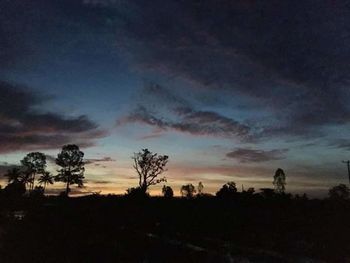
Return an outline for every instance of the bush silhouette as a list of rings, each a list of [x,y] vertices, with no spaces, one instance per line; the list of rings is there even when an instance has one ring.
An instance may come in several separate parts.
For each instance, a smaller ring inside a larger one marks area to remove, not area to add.
[[[162,193],[165,198],[172,198],[174,195],[173,189],[169,186],[164,185],[162,189]]]
[[[196,192],[196,191],[195,187],[191,184],[186,184],[188,185],[183,185],[181,188],[180,192],[183,198],[184,197],[189,198],[193,198],[193,197]]]
[[[236,196],[237,192],[236,183],[234,182],[229,182],[225,184],[224,184],[220,190],[216,193],[216,196],[220,198],[231,198],[235,196]]]
[[[329,189],[329,193],[328,194],[330,199],[335,200],[348,200],[350,196],[350,191],[349,187],[348,187],[344,184],[340,184],[338,185],[333,187]]]

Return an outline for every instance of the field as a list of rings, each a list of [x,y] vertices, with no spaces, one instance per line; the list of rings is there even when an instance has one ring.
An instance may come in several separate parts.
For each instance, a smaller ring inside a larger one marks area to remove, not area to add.
[[[89,196],[77,198],[46,197],[16,200],[1,200],[1,262],[350,262],[350,203],[325,200],[311,200],[283,198],[266,199],[258,196],[249,198],[223,199],[212,197],[203,197],[191,199],[179,198],[168,199],[157,197],[142,199],[136,199],[114,196]]]

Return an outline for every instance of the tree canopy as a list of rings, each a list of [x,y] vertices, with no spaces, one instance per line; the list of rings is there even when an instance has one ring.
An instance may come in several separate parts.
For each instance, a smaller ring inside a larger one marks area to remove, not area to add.
[[[33,191],[35,184],[35,178],[37,174],[43,174],[45,171],[47,165],[46,160],[46,155],[40,152],[31,152],[26,155],[21,161],[22,167],[23,167],[25,176],[27,177],[26,180],[29,185],[29,190]]]
[[[173,189],[169,186],[164,185],[162,189],[163,196],[167,198],[172,198],[174,195]]]
[[[84,154],[77,145],[64,145],[61,151],[58,155],[56,159],[56,163],[60,168],[57,175],[54,180],[66,183],[66,189],[65,193],[68,197],[70,190],[70,186],[75,184],[79,187],[83,187],[84,173],[85,171],[83,157],[84,159]]]
[[[284,193],[285,189],[286,181],[286,176],[284,171],[280,168],[278,168],[275,173],[274,178],[273,184],[277,193]]]
[[[237,191],[236,183],[232,181],[223,185],[221,189],[216,193],[216,196],[220,198],[225,198],[232,197],[236,195]]]
[[[188,185],[183,185],[181,188],[180,192],[182,196],[182,197],[191,198],[193,197],[196,192],[196,191],[195,187],[191,184],[186,184]]]

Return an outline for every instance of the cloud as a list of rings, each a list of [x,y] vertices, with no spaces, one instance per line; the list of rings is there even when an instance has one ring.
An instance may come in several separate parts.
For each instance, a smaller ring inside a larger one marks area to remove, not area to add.
[[[271,115],[266,119],[258,119],[255,115],[252,121],[260,125],[261,137],[289,136],[304,137],[319,137],[323,135],[323,126],[340,125],[350,122],[350,109],[347,99],[350,94],[348,87],[349,77],[350,30],[347,26],[350,22],[349,10],[346,1],[331,2],[327,1],[304,1],[295,6],[295,1],[239,1],[222,0],[219,5],[214,0],[196,1],[155,1],[150,4],[141,0],[129,1],[117,0],[51,1],[43,3],[39,1],[26,2],[16,0],[3,3],[0,15],[0,21],[3,26],[0,30],[0,59],[5,65],[24,60],[29,64],[40,49],[36,47],[46,38],[37,25],[44,24],[47,31],[54,32],[58,40],[68,38],[73,41],[56,41],[50,44],[63,54],[73,45],[92,43],[98,47],[110,47],[111,42],[120,56],[127,59],[132,67],[144,71],[155,72],[170,80],[186,80],[195,89],[215,91],[207,101],[215,101],[214,96],[221,97],[223,91],[230,93],[224,100],[232,100],[228,105],[233,108],[247,100],[245,107],[259,112],[266,111]],[[24,13],[19,18],[16,13]],[[74,39],[69,33],[73,31]]]
[[[328,145],[333,148],[342,149],[348,151],[350,151],[350,141],[346,139],[335,139],[337,140],[332,140]]]
[[[243,148],[238,148],[233,151],[226,154],[227,157],[235,159],[243,163],[256,162],[264,162],[276,160],[285,159],[285,154],[288,150],[287,149],[277,150],[263,151],[265,150],[258,150]]]
[[[0,162],[0,178],[2,178],[7,171],[13,168],[18,167],[18,165],[11,164],[6,162]]]
[[[41,94],[31,92],[28,87],[24,87],[0,80],[0,153],[6,153],[16,151],[26,151],[61,148],[64,144],[74,143],[84,147],[89,147],[94,145],[96,139],[106,136],[106,132],[98,128],[98,125],[90,120],[87,116],[69,117],[56,113],[46,112],[39,110],[49,99]]]
[[[89,180],[88,183],[94,185],[102,185],[113,184],[113,183],[112,181],[104,180]],[[91,185],[90,186],[91,188]]]
[[[148,86],[141,91],[141,99],[136,108],[131,111],[128,115],[118,120],[117,124],[120,126],[130,123],[139,123],[148,125],[156,128],[156,136],[161,131],[166,131],[170,130],[200,136],[208,135],[217,137],[234,138],[245,140],[249,139],[250,127],[233,119],[212,111],[205,111],[197,110],[185,99],[172,93],[168,90],[158,85]],[[152,138],[152,135],[148,135],[143,138]],[[150,96],[151,100],[146,99]]]
[[[105,157],[101,158],[97,158],[89,159],[85,159],[85,164],[90,165],[90,164],[94,164],[97,165],[98,163],[105,162],[115,162],[115,160],[110,157]]]
[[[116,24],[119,35],[117,47],[129,55],[134,66],[146,71],[152,70],[169,76],[187,80],[196,88],[231,92],[232,98],[250,98],[249,108],[267,110],[271,113],[270,119],[261,124],[262,136],[266,137],[283,136],[307,136],[318,137],[323,135],[322,127],[329,125],[341,125],[350,122],[350,108],[347,102],[350,92],[348,88],[350,70],[348,66],[350,59],[347,55],[350,51],[350,30],[346,25],[350,23],[349,11],[344,0],[336,3],[305,1],[299,5],[295,5],[294,1],[253,2],[239,1],[221,1],[219,6],[212,0],[198,2],[184,1],[157,2],[157,8],[142,1],[137,1],[131,5],[129,14]]]

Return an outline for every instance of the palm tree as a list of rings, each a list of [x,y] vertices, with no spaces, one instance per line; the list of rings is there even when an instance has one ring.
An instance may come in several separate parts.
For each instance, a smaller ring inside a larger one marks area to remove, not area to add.
[[[26,171],[23,171],[21,177],[21,183],[23,183],[27,188],[29,192],[33,181],[33,178],[30,172]]]
[[[11,183],[17,183],[22,182],[23,177],[22,176],[21,169],[17,167],[15,167],[13,168],[8,170],[6,174],[4,176],[8,178],[8,182]]]
[[[46,171],[38,180],[39,184],[42,185],[43,185],[44,192],[45,192],[46,186],[49,184],[53,184],[54,182],[54,177],[51,173]]]

